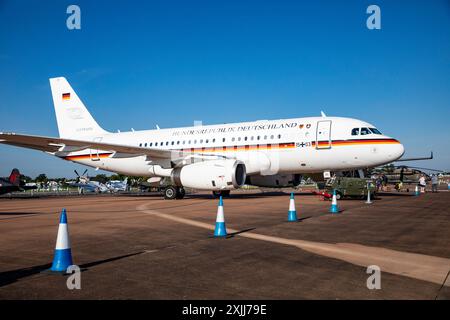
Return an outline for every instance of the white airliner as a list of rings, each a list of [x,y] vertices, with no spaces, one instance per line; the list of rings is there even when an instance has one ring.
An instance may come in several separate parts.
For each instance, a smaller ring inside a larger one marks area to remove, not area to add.
[[[0,133],[0,143],[40,150],[63,159],[100,169],[128,175],[167,178],[172,184],[165,189],[165,198],[183,198],[185,187],[206,190],[224,194],[245,184],[272,187],[283,187],[298,184],[300,175],[306,173],[354,170],[377,166],[395,161],[403,155],[404,147],[399,141],[383,134],[371,124],[356,119],[324,116],[275,120],[264,120],[238,123],[113,133],[103,130],[96,122],[65,78],[50,78],[50,83],[60,138],[7,133]]]

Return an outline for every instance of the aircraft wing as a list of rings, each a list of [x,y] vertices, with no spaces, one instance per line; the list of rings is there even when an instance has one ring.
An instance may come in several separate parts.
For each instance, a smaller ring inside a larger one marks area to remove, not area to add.
[[[58,155],[57,153],[79,151],[87,149],[95,149],[120,153],[131,156],[140,156],[145,155],[151,158],[170,159],[178,159],[188,154],[181,151],[162,150],[160,149],[138,147],[109,143],[98,142],[85,140],[78,140],[39,136],[18,134],[14,133],[4,133],[0,132],[0,143],[27,148],[39,150],[46,152],[54,153]]]

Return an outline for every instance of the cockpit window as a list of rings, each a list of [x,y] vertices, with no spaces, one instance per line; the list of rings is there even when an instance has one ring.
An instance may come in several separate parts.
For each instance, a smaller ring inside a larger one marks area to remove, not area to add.
[[[361,128],[361,133],[359,134],[364,135],[366,135],[371,134],[370,130],[367,128]]]
[[[382,134],[378,129],[374,128],[369,128],[371,132],[375,134],[382,135]]]
[[[351,132],[351,135],[359,135],[359,128],[353,128]]]

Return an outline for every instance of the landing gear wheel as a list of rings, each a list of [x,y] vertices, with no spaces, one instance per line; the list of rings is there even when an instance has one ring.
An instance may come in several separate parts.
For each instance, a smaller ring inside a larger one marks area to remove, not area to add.
[[[212,192],[214,197],[217,198],[221,197],[219,196],[226,197],[230,197],[230,190],[223,190],[219,191],[214,191]]]
[[[170,200],[175,199],[177,196],[177,190],[176,188],[172,186],[169,186],[164,189],[164,198]]]
[[[183,199],[185,195],[185,193],[186,193],[184,188],[183,187],[179,187],[178,189],[177,187],[176,198],[177,199]]]

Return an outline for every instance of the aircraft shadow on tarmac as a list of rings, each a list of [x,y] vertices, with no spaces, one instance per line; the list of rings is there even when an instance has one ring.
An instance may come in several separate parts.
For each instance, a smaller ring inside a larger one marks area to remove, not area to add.
[[[235,199],[246,199],[255,198],[280,197],[289,197],[291,193],[283,192],[262,192],[260,193],[235,193],[228,197],[224,197],[224,200],[228,198]],[[204,194],[189,194],[185,196],[187,197],[186,198],[196,199],[194,198],[201,199],[216,199],[218,198],[214,198],[212,195]],[[310,193],[293,193],[297,196],[317,196],[316,194]]]
[[[378,191],[377,196],[383,196],[393,197],[391,196],[399,197],[397,196],[404,197],[411,197],[415,196],[414,194],[410,193],[404,193],[400,192],[396,193],[388,192],[379,192]]]
[[[258,198],[272,197],[279,196],[289,197],[290,193],[289,192],[275,191],[265,191],[267,192],[249,193],[233,193],[228,197],[224,197],[224,199],[230,198],[235,199]],[[136,197],[155,198],[159,200],[163,198],[160,193],[137,193],[133,194],[129,193],[121,193],[116,196]],[[185,199],[218,199],[211,194],[203,193],[205,194],[187,193]],[[310,193],[297,193],[294,191],[295,194],[299,196],[317,196],[316,194]]]
[[[0,216],[5,215],[33,215],[39,214],[40,213],[32,212],[0,212]]]
[[[13,283],[21,279],[32,276],[38,274],[54,274],[48,270],[52,264],[50,263],[45,264],[19,269],[4,272],[0,272],[0,287],[2,287]],[[89,270],[89,268],[106,263],[115,261],[133,256],[138,255],[145,253],[145,251],[142,251],[129,254],[106,259],[96,261],[83,264],[79,266],[82,272]],[[65,274],[59,273],[53,273],[56,275],[63,275]]]

